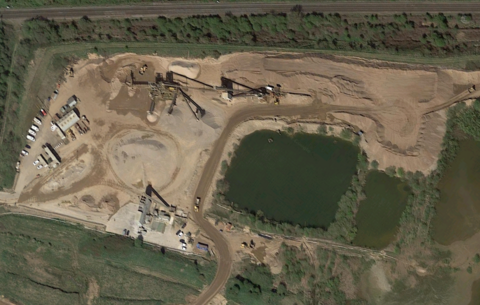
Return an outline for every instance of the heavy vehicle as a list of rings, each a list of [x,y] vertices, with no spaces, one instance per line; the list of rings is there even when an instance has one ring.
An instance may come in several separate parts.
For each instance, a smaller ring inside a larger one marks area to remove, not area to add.
[[[85,115],[82,115],[82,120],[88,121],[87,122],[89,125],[90,123],[90,122]]]
[[[140,69],[139,72],[140,75],[143,75],[146,71],[148,67],[145,63]]]
[[[201,199],[202,198],[198,197],[197,196],[195,204],[194,209],[195,212],[199,212],[199,207],[201,200]]]
[[[34,142],[35,142],[35,137],[31,135],[27,135],[26,138],[31,141]]]

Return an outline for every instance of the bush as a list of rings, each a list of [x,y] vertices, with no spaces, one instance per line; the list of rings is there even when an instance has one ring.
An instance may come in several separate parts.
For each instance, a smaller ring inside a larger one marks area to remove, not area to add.
[[[224,159],[221,163],[221,167],[220,172],[221,175],[225,175],[226,171],[227,173],[228,167],[228,162],[225,160]]]
[[[340,137],[346,140],[350,140],[352,137],[352,132],[349,130],[345,128],[341,130]]]
[[[396,170],[395,166],[389,166],[391,167],[387,167],[385,170],[385,172],[388,176],[393,177],[396,175]]]
[[[327,129],[326,125],[320,125],[317,130],[317,132],[321,135],[326,135],[327,133]]]

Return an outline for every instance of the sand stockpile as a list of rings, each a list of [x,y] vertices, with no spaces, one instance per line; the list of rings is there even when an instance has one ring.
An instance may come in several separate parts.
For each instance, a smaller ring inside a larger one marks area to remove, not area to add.
[[[116,175],[120,179],[126,184],[134,187],[143,191],[150,182],[155,188],[159,189],[171,182],[172,178],[177,170],[177,161],[178,151],[176,143],[170,137],[149,132],[133,131],[126,131],[112,139],[109,144],[109,160]]]
[[[169,71],[171,71],[188,77],[194,79],[196,79],[200,73],[200,68],[199,64],[193,62],[181,61],[177,61],[179,60],[172,62],[169,66]]]

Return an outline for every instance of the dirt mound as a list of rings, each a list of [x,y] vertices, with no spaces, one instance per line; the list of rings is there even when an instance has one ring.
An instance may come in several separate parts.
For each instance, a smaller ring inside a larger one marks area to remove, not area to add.
[[[169,71],[175,72],[176,73],[181,74],[193,79],[197,78],[200,72],[200,68],[199,64],[193,62],[179,61],[173,61],[169,66]]]
[[[89,195],[85,195],[80,198],[80,202],[81,202],[87,205],[92,208],[96,207],[95,202],[95,198],[93,196]]]
[[[153,123],[155,123],[159,118],[159,116],[157,114],[153,113],[149,113],[148,115],[147,113],[147,118],[148,122]]]
[[[116,194],[108,194],[101,198],[101,199],[99,202],[99,208],[108,209],[112,211],[112,212],[116,212],[120,207],[119,200]]]

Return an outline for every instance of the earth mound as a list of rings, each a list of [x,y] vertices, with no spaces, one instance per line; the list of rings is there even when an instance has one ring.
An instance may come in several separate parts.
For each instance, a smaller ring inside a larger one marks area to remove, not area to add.
[[[179,61],[173,61],[169,66],[169,71],[171,71],[176,73],[181,74],[190,78],[195,79],[197,78],[200,72],[200,68],[199,64],[193,62]]]

